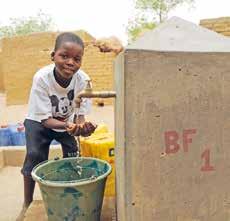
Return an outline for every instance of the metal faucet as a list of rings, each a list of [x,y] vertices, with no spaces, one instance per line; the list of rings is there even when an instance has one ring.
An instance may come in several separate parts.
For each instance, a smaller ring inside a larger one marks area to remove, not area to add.
[[[76,99],[75,98],[76,107],[79,108],[80,108],[80,106],[82,99],[80,98],[109,98],[116,97],[116,92],[114,91],[93,91],[92,84],[91,85],[91,80],[86,80],[87,82],[87,84],[85,88],[82,92],[78,93]]]

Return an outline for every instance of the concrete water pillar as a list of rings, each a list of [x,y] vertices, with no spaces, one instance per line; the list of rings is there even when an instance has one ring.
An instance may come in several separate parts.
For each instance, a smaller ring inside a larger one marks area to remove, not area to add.
[[[117,206],[118,221],[230,221],[230,68],[230,39],[211,31],[181,19],[174,17],[146,34],[135,42],[127,47],[123,53],[116,59],[115,65],[116,87],[117,95],[115,123],[116,131],[116,154]]]

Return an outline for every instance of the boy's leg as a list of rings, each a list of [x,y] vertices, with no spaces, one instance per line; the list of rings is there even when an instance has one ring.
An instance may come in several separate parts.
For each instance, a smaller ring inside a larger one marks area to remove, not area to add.
[[[72,157],[80,156],[79,155],[79,144],[75,137],[70,135],[66,132],[55,132],[54,130],[54,139],[56,139],[59,143],[60,141],[61,147],[62,145],[63,158]]]
[[[24,220],[24,216],[26,211],[30,204],[33,200],[33,192],[34,194],[35,183],[31,176],[23,176],[24,182],[24,200],[23,207],[19,215],[16,220],[17,221],[22,221]]]
[[[35,181],[32,179],[31,174],[32,169],[39,163],[48,159],[49,150],[49,146],[52,140],[51,134],[50,130],[44,127],[41,123],[30,120],[25,120],[25,124],[24,122],[25,127],[26,145],[26,155],[22,170],[21,171],[24,177],[24,207],[27,208],[33,200],[33,196],[35,184]]]
[[[24,207],[28,208],[30,204],[33,200],[34,189],[35,187],[35,182],[32,178],[31,176],[23,176],[24,184]]]

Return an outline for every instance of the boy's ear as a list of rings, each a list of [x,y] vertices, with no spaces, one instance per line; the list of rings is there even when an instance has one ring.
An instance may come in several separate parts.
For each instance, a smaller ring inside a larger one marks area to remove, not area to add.
[[[51,60],[54,61],[54,56],[55,54],[54,50],[51,54]]]

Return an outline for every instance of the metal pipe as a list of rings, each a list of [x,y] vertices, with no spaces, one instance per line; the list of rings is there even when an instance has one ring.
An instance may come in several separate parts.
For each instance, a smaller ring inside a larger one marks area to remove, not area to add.
[[[78,108],[80,108],[80,104],[82,100],[81,98],[109,98],[116,97],[116,92],[114,91],[93,91],[92,87],[91,80],[87,80],[87,84],[85,89],[81,92],[77,94],[77,96],[75,100],[76,106]]]

